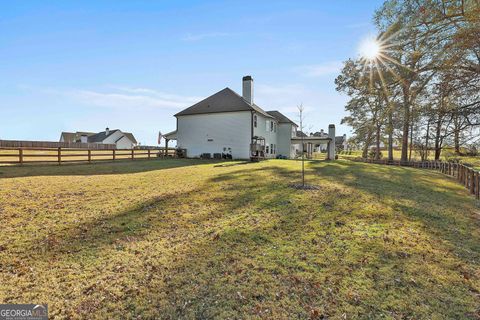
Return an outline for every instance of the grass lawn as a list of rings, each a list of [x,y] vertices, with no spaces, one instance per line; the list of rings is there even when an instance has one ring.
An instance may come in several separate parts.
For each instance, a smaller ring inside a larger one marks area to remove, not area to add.
[[[334,162],[312,161],[306,165],[308,183],[318,185],[320,190],[298,191],[288,185],[299,181],[300,161],[272,160],[259,163],[221,162],[214,163],[180,159],[37,167],[0,167],[0,303],[48,303],[50,315],[56,319],[73,318],[210,319],[214,318],[317,319],[395,318],[402,319],[472,319],[480,317],[480,204],[452,179],[433,171],[357,163],[342,160]]]
[[[443,151],[440,158],[441,161],[446,161],[452,158],[452,157],[459,160],[463,163],[469,164],[475,168],[475,169],[480,170],[480,156],[457,156],[453,155],[453,152],[449,152]],[[352,151],[348,153],[341,152],[338,154],[340,159],[347,159],[361,157],[362,155],[362,151]],[[393,155],[394,160],[400,160],[401,156],[401,150],[394,150]],[[412,161],[420,161],[421,157],[413,151],[412,156]],[[388,157],[388,150],[382,150],[383,159]],[[428,160],[434,160],[434,153],[430,152]]]

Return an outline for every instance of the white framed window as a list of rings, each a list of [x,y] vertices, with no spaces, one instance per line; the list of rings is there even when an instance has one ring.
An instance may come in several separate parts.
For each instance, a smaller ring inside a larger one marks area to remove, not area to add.
[[[270,121],[270,132],[273,132],[274,130],[274,121]]]
[[[254,127],[257,128],[257,115],[254,115],[253,118]]]
[[[277,124],[278,123],[274,122],[274,132],[278,131],[277,130]]]
[[[266,154],[269,154],[269,147],[270,146],[266,145]]]

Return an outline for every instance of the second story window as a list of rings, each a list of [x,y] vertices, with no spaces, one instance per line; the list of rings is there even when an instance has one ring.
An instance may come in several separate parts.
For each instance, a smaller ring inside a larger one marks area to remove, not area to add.
[[[270,121],[270,131],[273,132],[274,130],[274,122],[272,121]]]
[[[253,118],[253,123],[255,128],[257,128],[257,115],[254,115]]]

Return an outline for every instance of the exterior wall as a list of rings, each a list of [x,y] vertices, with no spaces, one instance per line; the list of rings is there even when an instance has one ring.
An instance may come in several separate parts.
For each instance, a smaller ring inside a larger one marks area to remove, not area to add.
[[[266,158],[275,158],[278,154],[278,145],[277,136],[279,128],[278,123],[275,119],[266,117],[260,114],[256,113],[255,114],[257,117],[257,128],[254,127],[254,136],[265,137],[265,146],[269,146],[269,152],[264,154]],[[276,131],[272,132],[269,126],[267,129],[267,121],[274,121],[276,124]],[[271,153],[271,146],[273,143],[276,147],[275,153]]]
[[[277,141],[278,149],[277,154],[280,155],[285,156],[289,158],[294,158],[295,154],[295,150],[294,145],[291,144],[292,132],[294,126],[290,123],[280,123],[278,127],[277,134]]]
[[[116,143],[117,149],[131,149],[134,147],[134,143],[125,136]]]
[[[123,136],[122,132],[118,130],[112,134],[106,139],[102,142],[100,143],[107,144],[116,144],[118,150],[119,149],[131,149],[135,146],[134,145],[127,137],[123,137],[122,139],[117,142],[116,141]]]
[[[193,115],[177,116],[177,147],[187,149],[187,157],[198,157],[203,153],[218,153],[227,152],[230,147],[233,159],[250,159],[251,129],[251,111],[241,111],[239,112],[229,112]],[[227,151],[223,151],[225,147]]]

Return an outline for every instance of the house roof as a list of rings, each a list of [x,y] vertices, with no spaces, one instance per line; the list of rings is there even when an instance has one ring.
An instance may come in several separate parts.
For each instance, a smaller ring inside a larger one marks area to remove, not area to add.
[[[268,111],[266,112],[275,118],[276,118],[279,123],[287,123],[292,124],[298,127],[298,125],[280,112],[275,110],[272,111]]]
[[[97,133],[91,132],[62,132],[61,136],[62,135],[65,142],[76,142],[80,141],[81,136],[87,136],[87,142],[91,143],[95,143],[102,142],[108,137],[117,131],[119,131],[131,141],[137,145],[137,141],[132,133],[124,132],[117,129],[113,130],[109,130],[108,136],[105,131]]]
[[[116,129],[114,130],[109,130],[109,132],[107,135],[106,131],[104,131],[100,132],[88,137],[88,142],[96,143],[97,142],[101,142],[105,140],[106,138],[110,136],[117,131],[119,131]]]
[[[338,144],[342,144],[345,140],[345,136],[336,136],[335,139],[335,143]]]
[[[299,130],[296,131],[296,136],[299,137],[307,137],[307,135],[303,132]]]
[[[178,116],[202,114],[241,111],[255,111],[267,117],[274,118],[256,104],[250,104],[241,96],[229,88],[228,87],[224,89],[189,107],[174,115]]]

